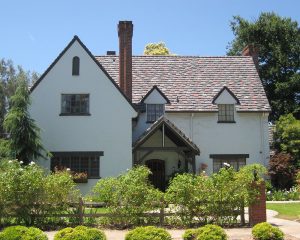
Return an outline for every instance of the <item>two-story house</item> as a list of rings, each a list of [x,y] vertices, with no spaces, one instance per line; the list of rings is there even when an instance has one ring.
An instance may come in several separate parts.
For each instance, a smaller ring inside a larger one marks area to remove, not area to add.
[[[57,166],[63,166],[78,172],[87,172],[89,179],[88,183],[79,185],[84,194],[100,177],[115,176],[138,164],[146,164],[153,172],[151,179],[155,186],[164,189],[168,178],[175,172],[191,172],[198,173],[204,170],[209,174],[218,171],[225,162],[231,164],[237,170],[244,165],[254,163],[269,164],[268,124],[269,104],[257,71],[257,53],[253,47],[246,47],[243,52],[243,56],[225,57],[173,56],[132,56],[133,25],[131,21],[123,21],[118,24],[119,46],[119,56],[110,50],[106,56],[94,56],[76,35],[31,89],[32,103],[30,113],[42,130],[42,142],[53,155],[51,159],[38,161],[49,170]]]

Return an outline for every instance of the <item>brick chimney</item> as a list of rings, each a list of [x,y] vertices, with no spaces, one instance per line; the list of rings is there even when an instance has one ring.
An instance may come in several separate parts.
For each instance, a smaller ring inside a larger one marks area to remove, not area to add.
[[[132,46],[133,26],[132,21],[119,21],[118,27],[119,45],[119,84],[121,89],[131,102],[132,100]]]
[[[245,56],[252,56],[253,60],[257,70],[258,72],[259,62],[259,58],[258,60],[259,53],[259,49],[252,44],[250,44],[246,46],[242,51],[242,55]]]

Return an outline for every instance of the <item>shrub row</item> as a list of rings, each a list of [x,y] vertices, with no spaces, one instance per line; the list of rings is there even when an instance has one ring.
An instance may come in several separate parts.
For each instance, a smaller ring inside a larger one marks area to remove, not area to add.
[[[95,228],[90,228],[83,226],[78,226],[74,228],[68,227],[57,232],[54,237],[54,240],[106,240],[106,237],[103,231]],[[28,228],[23,226],[12,226],[4,229],[0,234],[0,240],[48,240],[47,236],[40,229],[32,227]],[[224,229],[216,225],[209,224],[196,229],[187,229],[182,236],[184,240],[225,240],[229,239]],[[125,237],[125,240],[171,240],[172,238],[170,234],[164,229],[151,226],[145,227],[138,227],[128,232]],[[284,236],[283,232],[278,227],[274,227],[268,223],[261,223],[254,226],[252,230],[252,235],[255,240],[283,240]]]

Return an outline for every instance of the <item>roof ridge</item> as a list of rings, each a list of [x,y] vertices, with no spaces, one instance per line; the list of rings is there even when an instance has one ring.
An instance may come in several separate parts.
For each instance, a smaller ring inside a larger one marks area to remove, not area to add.
[[[140,58],[172,58],[170,57],[177,58],[253,58],[250,56],[215,56],[208,56],[184,55],[134,55],[131,57]],[[106,57],[108,58],[119,57],[119,55],[94,55],[94,57]]]

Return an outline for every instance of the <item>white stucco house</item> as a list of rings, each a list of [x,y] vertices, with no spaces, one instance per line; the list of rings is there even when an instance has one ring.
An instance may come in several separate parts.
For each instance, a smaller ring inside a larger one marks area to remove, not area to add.
[[[123,21],[118,24],[119,46],[119,56],[110,50],[106,56],[94,56],[76,35],[31,89],[32,104],[30,110],[31,116],[42,130],[41,136],[44,145],[53,155],[52,159],[38,161],[42,166],[52,170],[57,166],[62,166],[77,172],[87,172],[89,182],[80,184],[80,188],[84,194],[101,178],[118,175],[136,164],[145,164],[153,171],[151,180],[155,186],[164,189],[168,178],[176,172],[191,172],[198,173],[204,170],[209,174],[216,172],[227,162],[237,169],[247,164],[255,163],[268,164],[269,158],[268,125],[269,104],[256,68],[257,55],[253,48],[247,46],[243,52],[243,56],[227,57],[169,56],[132,56],[132,46],[133,26],[131,21]]]

